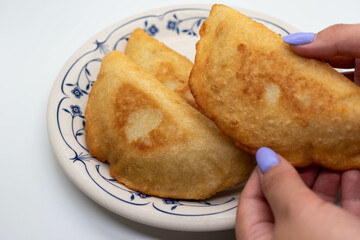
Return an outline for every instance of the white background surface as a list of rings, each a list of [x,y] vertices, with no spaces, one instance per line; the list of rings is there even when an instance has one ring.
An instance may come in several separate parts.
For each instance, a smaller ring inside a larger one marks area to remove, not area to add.
[[[170,0],[127,1],[123,0],[91,1],[86,0],[76,1],[26,1],[0,0],[0,104],[0,154],[1,158],[0,175],[0,239],[154,239],[235,239],[234,230],[218,232],[190,233],[158,229],[133,222],[110,212],[92,201],[75,187],[65,175],[56,160],[49,143],[46,128],[46,110],[49,93],[57,75],[65,62],[82,44],[96,33],[118,21],[147,10],[173,5],[199,3],[207,4],[220,3],[261,12],[286,22],[304,31],[316,32],[334,23],[360,23],[360,0],[325,1],[315,0],[290,1],[270,0],[207,1],[199,0],[195,1],[184,0],[180,1]]]

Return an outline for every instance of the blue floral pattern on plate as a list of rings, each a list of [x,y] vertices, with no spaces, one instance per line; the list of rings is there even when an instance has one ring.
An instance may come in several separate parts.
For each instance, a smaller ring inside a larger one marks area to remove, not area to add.
[[[92,157],[87,150],[85,139],[85,119],[84,115],[87,99],[100,67],[102,57],[112,50],[118,50],[123,51],[132,32],[136,28],[142,28],[150,35],[174,47],[177,51],[191,59],[195,56],[194,46],[199,37],[198,33],[201,25],[208,15],[211,7],[202,5],[199,7],[184,7],[155,10],[146,14],[123,21],[105,30],[87,43],[68,61],[59,75],[51,94],[48,111],[48,123],[50,139],[60,162],[67,173],[78,186],[91,197],[101,204],[122,215],[137,220],[135,216],[137,209],[141,208],[150,215],[154,214],[158,217],[169,217],[170,222],[164,225],[161,221],[157,222],[152,216],[138,221],[148,224],[166,228],[181,230],[221,230],[233,227],[234,216],[238,198],[241,191],[241,186],[221,192],[214,197],[206,201],[186,201],[170,199],[163,199],[146,195],[129,189],[115,181],[109,174],[109,166]],[[286,28],[267,17],[262,18],[254,14],[253,18],[281,35],[285,35],[291,33]],[[212,215],[217,227],[207,222]],[[175,220],[178,218],[184,223],[179,225]],[[216,223],[217,218],[225,224]],[[129,208],[135,212],[125,211]],[[77,175],[82,176],[80,181]],[[87,188],[92,188],[92,192]]]

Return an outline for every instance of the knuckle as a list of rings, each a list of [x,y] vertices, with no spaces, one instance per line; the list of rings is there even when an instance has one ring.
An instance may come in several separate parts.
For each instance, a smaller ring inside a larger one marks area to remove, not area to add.
[[[344,31],[345,25],[346,24],[336,24],[331,26],[326,29],[331,36],[331,37],[335,37],[340,35],[340,37],[343,31]]]
[[[339,45],[342,41],[343,35],[346,29],[344,28],[346,28],[345,24],[336,24],[326,28],[320,32],[319,31],[318,37],[329,44],[330,41],[334,46],[334,49],[338,49],[339,48],[338,43]]]

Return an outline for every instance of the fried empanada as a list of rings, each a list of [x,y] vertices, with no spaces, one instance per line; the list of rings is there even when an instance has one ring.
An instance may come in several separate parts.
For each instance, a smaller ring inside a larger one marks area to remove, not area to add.
[[[116,179],[131,189],[139,191],[145,194],[169,198],[190,199],[204,199],[213,195],[217,192],[232,186],[246,179],[253,168],[255,164],[252,157],[235,146],[232,141],[218,130],[214,123],[188,104],[181,98],[162,84],[153,76],[138,66],[125,55],[118,51],[112,51],[102,59],[99,75],[90,92],[85,114],[86,124],[86,140],[88,148],[91,154],[100,160],[109,162],[111,175]]]
[[[195,101],[189,89],[188,84],[189,75],[191,71],[193,64],[190,60],[171,49],[146,33],[141,29],[135,29],[129,39],[124,53],[135,62],[139,66],[153,75],[167,87],[179,95],[195,108],[196,106]]]
[[[191,90],[196,102],[205,114],[213,120],[222,131],[236,141],[238,146],[253,154],[261,147],[265,146],[273,149],[296,166],[307,166],[313,163],[327,168],[343,170],[360,167],[360,88],[326,63],[296,55],[278,34],[274,33],[263,25],[228,7],[221,5],[215,5],[212,9],[209,17],[204,23],[200,31],[201,38],[197,44],[195,61],[189,82]]]

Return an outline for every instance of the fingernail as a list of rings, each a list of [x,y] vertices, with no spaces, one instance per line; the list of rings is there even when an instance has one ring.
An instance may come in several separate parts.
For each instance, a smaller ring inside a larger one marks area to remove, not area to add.
[[[279,159],[277,155],[272,149],[265,147],[261,147],[256,153],[256,160],[259,167],[262,172],[263,173],[264,173],[273,166],[278,164],[279,163]]]
[[[309,43],[313,42],[314,39],[316,35],[315,33],[307,32],[297,32],[299,33],[294,33],[283,37],[283,41],[289,44],[294,45],[300,45]]]

